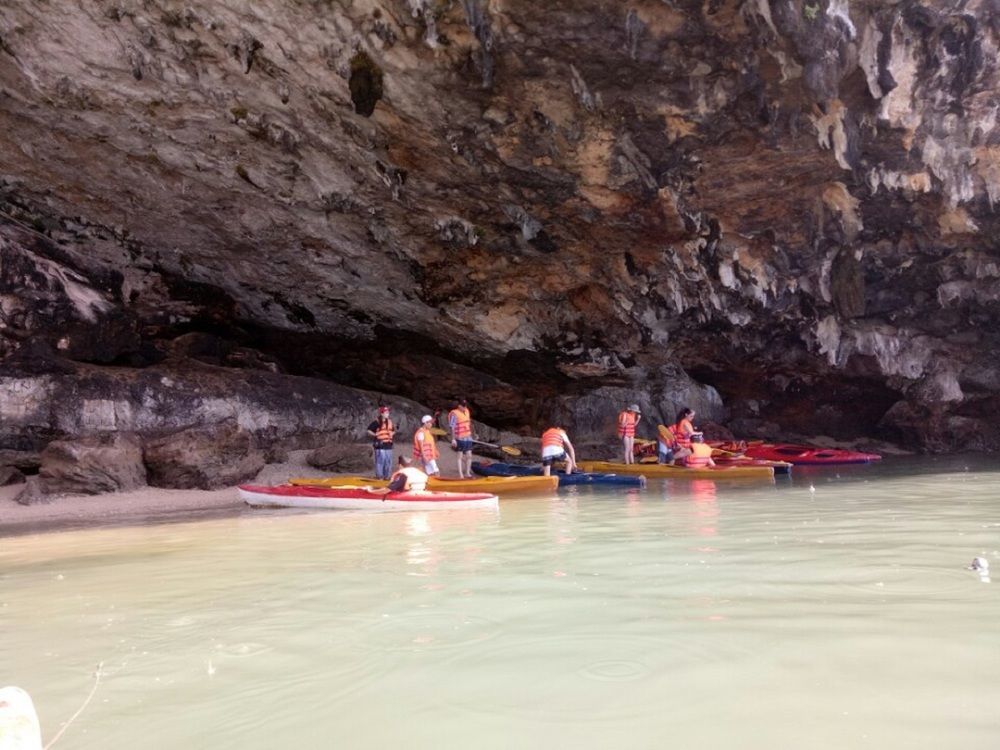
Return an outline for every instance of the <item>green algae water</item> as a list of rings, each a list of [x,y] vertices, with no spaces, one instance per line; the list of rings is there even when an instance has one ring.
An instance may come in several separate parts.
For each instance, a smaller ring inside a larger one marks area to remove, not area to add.
[[[0,538],[0,684],[17,684],[32,693],[47,741],[85,699],[102,664],[94,699],[57,744],[58,750],[109,748],[545,747],[610,748],[997,748],[1000,736],[1000,582],[965,568],[976,555],[988,559],[1000,577],[1000,463],[957,457],[932,461],[892,460],[870,466],[802,469],[773,483],[653,482],[644,490],[562,491],[556,496],[501,501],[500,510],[370,514],[248,511],[236,517],[149,527],[127,527]]]

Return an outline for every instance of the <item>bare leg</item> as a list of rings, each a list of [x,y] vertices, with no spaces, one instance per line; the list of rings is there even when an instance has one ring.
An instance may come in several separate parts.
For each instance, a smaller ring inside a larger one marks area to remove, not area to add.
[[[550,472],[551,468],[550,465],[543,465],[542,469],[543,475],[547,477],[550,476]]]

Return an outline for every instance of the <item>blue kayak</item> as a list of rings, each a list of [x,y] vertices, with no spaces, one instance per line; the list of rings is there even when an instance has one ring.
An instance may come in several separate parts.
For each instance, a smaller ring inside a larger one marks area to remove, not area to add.
[[[569,474],[556,471],[552,473],[559,478],[559,486],[580,485],[607,485],[630,486],[644,486],[646,482],[644,476],[626,475],[608,473],[580,472]],[[472,471],[481,476],[497,476],[501,477],[524,476],[539,476],[543,473],[540,467],[527,466],[497,462],[486,463],[478,462],[472,462]]]

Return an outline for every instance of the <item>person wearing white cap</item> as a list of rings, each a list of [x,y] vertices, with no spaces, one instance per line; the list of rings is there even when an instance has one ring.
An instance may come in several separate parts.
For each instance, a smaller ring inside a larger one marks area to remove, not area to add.
[[[630,464],[634,463],[634,444],[636,427],[641,418],[640,407],[636,404],[631,404],[627,409],[622,411],[618,416],[618,435],[622,441],[624,452],[624,464]]]
[[[389,406],[381,405],[378,410],[377,419],[368,425],[367,433],[373,440],[373,447],[375,467],[375,477],[379,479],[389,479],[392,472],[393,440],[395,428],[389,416]]]
[[[427,475],[439,475],[437,460],[439,456],[435,437],[430,429],[434,420],[431,415],[423,415],[421,422],[421,427],[414,433],[412,458],[421,462]]]

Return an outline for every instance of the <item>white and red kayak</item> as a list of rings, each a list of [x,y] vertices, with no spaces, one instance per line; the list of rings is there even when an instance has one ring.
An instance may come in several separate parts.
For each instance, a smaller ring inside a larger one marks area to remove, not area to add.
[[[465,493],[430,491],[403,491],[399,492],[355,486],[329,487],[283,485],[276,486],[242,485],[238,487],[239,496],[249,505],[255,507],[269,507],[343,509],[347,510],[366,509],[385,511],[396,510],[430,510],[454,508],[498,508],[498,496],[487,493]]]

